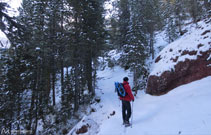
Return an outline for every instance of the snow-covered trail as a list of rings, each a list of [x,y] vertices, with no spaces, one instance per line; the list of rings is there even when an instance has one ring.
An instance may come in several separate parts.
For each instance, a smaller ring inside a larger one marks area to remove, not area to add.
[[[193,82],[189,84],[181,86],[172,91],[165,95],[161,96],[152,96],[139,92],[135,100],[133,108],[133,127],[124,128],[122,124],[121,104],[118,99],[116,93],[114,93],[114,81],[122,81],[123,76],[128,76],[129,72],[126,72],[122,69],[117,67],[113,70],[108,70],[102,71],[98,73],[99,77],[102,77],[98,84],[101,92],[97,94],[101,97],[101,104],[103,107],[98,110],[95,114],[92,114],[94,119],[99,122],[99,131],[98,135],[160,135],[175,135],[182,134],[201,135],[199,134],[207,135],[211,135],[211,105],[210,107],[211,99],[211,76],[198,81]],[[110,115],[115,110],[115,115]],[[132,78],[128,78],[132,81]],[[105,94],[100,94],[103,92]]]
[[[104,118],[100,126],[100,133],[98,134],[107,134],[109,135],[114,134],[119,134],[119,129],[122,128],[123,128],[122,121],[121,105],[121,101],[118,98],[117,93],[115,93],[114,84],[114,82],[119,81],[117,82],[122,82],[123,78],[123,77],[128,76],[130,85],[132,84],[132,79],[130,73],[125,71],[122,68],[118,67],[113,68],[115,69],[100,71],[98,72],[98,76],[101,78],[98,83],[99,89],[103,92],[97,94],[99,94],[101,98],[102,109],[100,110],[104,116]],[[113,116],[112,114],[115,112],[115,113]]]
[[[99,79],[98,84],[99,90],[101,91],[97,91],[97,96],[98,94],[101,98],[101,100],[103,107],[104,112],[106,109],[108,112],[108,113],[112,111],[118,111],[120,106],[120,100],[119,100],[116,92],[115,91],[114,82],[119,81],[117,82],[122,82],[124,76],[130,76],[130,74],[129,72],[125,72],[122,68],[118,67],[113,68],[115,69],[100,71],[98,72],[98,76],[102,79]],[[130,78],[129,82],[131,83],[132,81]]]
[[[132,87],[132,80],[130,72],[124,71],[121,67],[116,67],[113,69],[107,69],[103,71],[98,71],[98,88],[96,91],[96,95],[100,97],[101,99],[100,103],[95,103],[90,107],[96,110],[90,114],[84,117],[82,120],[68,135],[76,135],[75,131],[76,131],[84,125],[89,125],[88,132],[82,134],[85,135],[211,135],[211,97],[211,76],[205,78],[182,86],[176,88],[172,91],[165,95],[161,96],[151,96],[139,91],[138,95],[136,96],[133,108],[133,126],[125,128],[122,124],[121,103],[118,99],[117,95],[114,91],[114,81],[120,81],[121,83],[123,77],[128,76],[130,80],[129,81]]]

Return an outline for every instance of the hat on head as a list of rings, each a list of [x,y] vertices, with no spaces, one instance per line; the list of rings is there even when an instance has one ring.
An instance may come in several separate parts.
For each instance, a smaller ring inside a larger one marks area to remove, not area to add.
[[[124,77],[123,80],[124,81],[128,81],[129,80],[128,77]]]

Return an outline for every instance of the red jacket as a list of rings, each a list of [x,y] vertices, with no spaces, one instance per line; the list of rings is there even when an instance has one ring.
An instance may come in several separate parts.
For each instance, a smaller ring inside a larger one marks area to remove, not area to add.
[[[123,84],[125,90],[127,94],[126,95],[124,98],[120,97],[120,101],[121,100],[129,101],[134,100],[134,97],[131,90],[129,83],[126,81],[124,81]]]

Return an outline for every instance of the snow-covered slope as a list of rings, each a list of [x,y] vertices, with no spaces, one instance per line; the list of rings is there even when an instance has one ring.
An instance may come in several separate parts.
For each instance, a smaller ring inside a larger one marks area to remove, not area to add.
[[[123,76],[129,76],[130,81],[131,83],[132,79],[129,72],[126,72],[118,66],[113,69],[107,69],[103,71],[99,71],[98,74],[99,79],[98,85],[97,94],[101,99],[101,103],[96,103],[91,106],[91,110],[95,110],[89,115],[84,117],[79,124],[74,127],[69,133],[69,135],[73,134],[74,135],[83,125],[87,125],[88,131],[82,135],[124,135],[176,135],[201,135],[199,134],[207,135],[211,135],[211,105],[210,107],[211,99],[211,82],[211,76],[205,78],[179,87],[165,95],[161,96],[151,96],[147,94],[139,92],[137,96],[133,105],[133,119],[132,121],[133,125],[131,129],[131,127],[125,128],[122,124],[121,104],[118,99],[116,93],[114,93],[114,81],[122,81]]]
[[[206,51],[211,50],[211,25],[210,20],[205,20],[198,22],[198,24],[197,25],[193,24],[188,25],[186,29],[188,29],[188,32],[183,36],[170,44],[161,51],[158,55],[157,61],[154,65],[153,67],[154,67],[150,75],[154,75],[159,76],[165,71],[169,71],[173,70],[174,72],[174,66],[180,62],[184,62],[186,59],[193,60],[197,59],[197,55],[198,56],[203,54],[201,53]],[[191,55],[188,53],[186,54],[185,52],[196,52],[196,55]]]

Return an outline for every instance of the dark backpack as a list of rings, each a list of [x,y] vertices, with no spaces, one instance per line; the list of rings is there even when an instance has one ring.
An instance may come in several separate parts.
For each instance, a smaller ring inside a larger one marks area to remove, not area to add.
[[[127,93],[124,88],[123,84],[118,82],[115,82],[115,91],[117,92],[118,96],[122,97],[123,99],[127,94]]]

